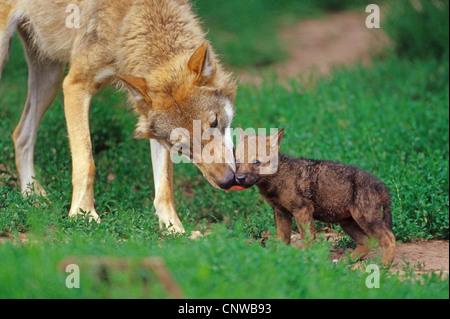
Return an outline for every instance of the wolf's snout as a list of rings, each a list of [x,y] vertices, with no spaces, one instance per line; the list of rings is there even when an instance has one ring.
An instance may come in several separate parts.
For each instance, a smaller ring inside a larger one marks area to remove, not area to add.
[[[245,181],[246,177],[246,175],[244,174],[240,174],[236,175],[236,182],[241,183]]]
[[[235,176],[233,172],[232,171],[228,171],[224,179],[219,182],[218,185],[220,188],[224,189],[228,189],[235,185],[236,185],[235,180]]]

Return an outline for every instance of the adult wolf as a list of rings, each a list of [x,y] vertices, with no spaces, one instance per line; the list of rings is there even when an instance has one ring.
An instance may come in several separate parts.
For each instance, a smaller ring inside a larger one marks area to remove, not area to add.
[[[44,192],[43,188],[34,178],[33,151],[39,122],[51,104],[62,84],[64,96],[64,106],[72,157],[72,200],[69,217],[89,211],[92,219],[99,220],[95,210],[93,186],[95,169],[89,129],[89,114],[91,99],[102,88],[109,85],[127,89],[129,98],[139,118],[135,134],[139,138],[150,139],[155,188],[155,206],[161,227],[165,227],[174,232],[185,232],[176,212],[173,197],[173,173],[170,150],[176,142],[193,144],[193,123],[201,120],[201,132],[216,128],[224,132],[230,126],[234,113],[235,83],[230,74],[225,72],[209,44],[188,0],[39,0],[0,0],[0,74],[8,59],[12,35],[17,30],[25,49],[29,69],[28,96],[21,119],[13,134],[16,154],[16,163],[20,178],[21,190],[25,195],[31,192]],[[195,161],[205,177],[213,187],[227,189],[233,184],[235,169],[231,134],[221,140],[224,151],[223,161],[208,162]],[[189,141],[171,141],[171,132],[176,128],[184,128],[190,135]],[[190,147],[188,158],[201,158],[196,152],[199,148]],[[70,14],[77,15],[77,23],[72,23]],[[68,72],[64,79],[64,68],[69,65]],[[202,146],[209,141],[201,141]]]

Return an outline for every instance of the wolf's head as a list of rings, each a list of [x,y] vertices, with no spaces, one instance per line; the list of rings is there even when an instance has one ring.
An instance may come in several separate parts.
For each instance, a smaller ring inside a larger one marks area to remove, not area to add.
[[[135,133],[137,138],[156,139],[170,151],[182,154],[192,162],[199,167],[205,177],[214,187],[226,189],[235,184],[234,180],[235,166],[232,137],[230,127],[234,114],[234,102],[236,91],[236,86],[230,75],[224,72],[205,42],[191,55],[180,55],[169,58],[157,68],[142,77],[121,74],[119,77],[128,89],[139,119]]]
[[[244,131],[239,127],[239,141],[236,147],[236,170],[235,177],[237,184],[245,188],[251,187],[259,182],[262,176],[270,175],[276,172],[278,168],[278,157],[280,144],[283,136],[284,130],[282,129],[269,136],[255,135],[246,135]]]

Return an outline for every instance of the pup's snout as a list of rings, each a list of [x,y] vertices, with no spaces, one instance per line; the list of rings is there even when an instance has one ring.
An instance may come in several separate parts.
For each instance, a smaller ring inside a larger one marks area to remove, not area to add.
[[[245,188],[248,188],[254,185],[259,182],[259,176],[256,174],[249,173],[245,173],[237,172],[235,175],[235,180],[238,186],[241,186]]]
[[[246,177],[246,175],[244,174],[239,174],[237,175],[236,176],[236,181],[239,183],[241,183],[245,181]]]
[[[229,171],[224,179],[218,183],[218,186],[223,189],[228,189],[235,185],[236,185],[234,172],[230,171]]]

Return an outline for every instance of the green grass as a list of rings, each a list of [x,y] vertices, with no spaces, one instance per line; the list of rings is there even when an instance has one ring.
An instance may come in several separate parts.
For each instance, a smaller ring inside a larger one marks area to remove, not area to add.
[[[65,257],[110,256],[129,258],[161,256],[188,298],[449,298],[449,281],[430,276],[419,281],[401,280],[400,276],[382,271],[381,289],[369,289],[364,285],[368,274],[361,270],[352,270],[343,264],[335,265],[329,261],[329,244],[313,243],[310,249],[301,250],[279,244],[274,238],[275,230],[272,211],[259,196],[256,189],[226,194],[211,187],[192,164],[175,165],[175,199],[180,217],[187,230],[211,230],[212,234],[198,242],[164,235],[159,229],[152,202],[154,194],[148,142],[131,138],[136,118],[125,106],[123,97],[110,89],[103,90],[94,100],[91,112],[92,136],[97,169],[95,191],[97,209],[103,220],[100,225],[66,219],[70,207],[71,187],[71,163],[61,93],[45,117],[39,131],[35,154],[38,176],[48,193],[48,199],[32,197],[22,198],[15,179],[14,149],[11,134],[19,118],[26,95],[26,67],[18,40],[14,39],[12,57],[4,72],[0,87],[0,163],[6,167],[0,188],[0,234],[18,237],[25,232],[28,243],[0,243],[0,298],[77,298],[144,297],[139,281],[133,274],[115,273],[110,287],[100,282],[97,275],[81,269],[81,289],[67,289],[64,284],[67,274],[57,268],[59,263]],[[399,241],[449,238],[449,95],[448,62],[433,59],[410,61],[391,58],[384,61],[376,61],[369,69],[359,66],[334,71],[332,78],[321,79],[313,86],[304,86],[294,78],[288,87],[278,85],[275,80],[267,79],[261,88],[241,85],[236,102],[237,108],[234,126],[251,127],[285,127],[282,151],[291,155],[342,161],[365,169],[382,179],[392,191],[394,232]],[[170,297],[160,288],[155,288],[151,297]],[[186,188],[195,196],[182,194]]]
[[[269,247],[264,248],[260,245],[219,226],[213,228],[214,233],[198,243],[185,238],[158,240],[145,240],[139,236],[124,242],[118,242],[114,235],[107,233],[111,223],[107,221],[102,225],[83,226],[66,223],[66,227],[76,229],[68,239],[64,229],[58,230],[45,239],[37,237],[31,240],[40,244],[18,245],[5,244],[0,246],[0,255],[2,259],[2,269],[0,273],[0,298],[138,298],[143,296],[142,284],[136,274],[125,272],[110,272],[110,286],[100,281],[94,271],[80,267],[80,289],[66,289],[65,284],[67,273],[62,269],[58,269],[59,262],[68,256],[74,256],[80,259],[84,256],[104,256],[125,257],[134,260],[150,256],[162,257],[186,296],[190,298],[390,298],[448,298],[448,281],[440,281],[436,275],[426,278],[423,283],[409,280],[401,281],[399,276],[389,274],[382,270],[379,289],[368,289],[365,284],[368,274],[363,270],[357,272],[342,264],[335,265],[328,260],[328,248],[314,243],[311,248],[300,251],[295,248],[282,245],[276,245],[272,240]],[[170,297],[164,290],[154,288],[151,297],[156,298]]]
[[[418,58],[434,57],[449,60],[449,0],[439,0],[433,1],[419,0],[415,1],[403,0],[398,0],[392,2],[387,15],[384,29],[393,41],[397,54],[403,57],[412,58]]]

